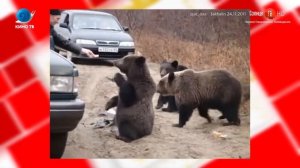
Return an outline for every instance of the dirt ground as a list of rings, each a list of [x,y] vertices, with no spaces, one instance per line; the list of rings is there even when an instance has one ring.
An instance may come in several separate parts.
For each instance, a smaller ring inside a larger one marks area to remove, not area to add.
[[[98,114],[104,111],[104,107],[109,98],[117,94],[118,90],[115,83],[107,79],[113,77],[115,73],[119,71],[116,67],[80,65],[76,65],[79,70],[79,97],[86,102],[85,114],[75,130],[70,131],[65,152],[63,158],[160,158],[201,158],[205,159],[216,158],[250,158],[250,129],[249,102],[243,103],[240,109],[241,126],[222,126],[223,121],[218,119],[221,113],[210,109],[209,113],[214,120],[211,124],[207,123],[206,119],[200,117],[196,109],[190,120],[185,127],[181,128],[172,127],[171,125],[178,122],[178,113],[170,113],[155,109],[155,115],[154,128],[152,134],[138,140],[128,143],[116,139],[112,131],[112,127],[98,129],[94,129],[94,124],[102,118]],[[159,71],[159,64],[153,63],[148,63],[149,69],[152,76],[157,83],[160,78]],[[155,93],[153,101],[155,107],[159,94]],[[224,134],[225,138],[218,136]]]

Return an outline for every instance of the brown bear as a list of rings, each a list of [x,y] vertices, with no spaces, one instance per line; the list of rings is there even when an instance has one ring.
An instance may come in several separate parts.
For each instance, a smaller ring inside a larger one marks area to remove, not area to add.
[[[241,100],[241,85],[239,81],[232,75],[228,72],[224,70],[213,70],[201,71],[197,72],[189,69],[183,71],[179,72],[170,73],[161,79],[157,87],[157,92],[163,95],[174,95],[177,104],[179,109],[179,123],[172,125],[178,127],[183,127],[189,119],[194,109],[198,108],[199,113],[202,117],[206,118],[208,122],[211,122],[211,118],[208,114],[208,109],[216,109],[222,112],[222,116],[218,117],[221,119],[226,119],[229,121],[223,125],[240,125],[240,121],[238,112]]]
[[[133,140],[138,139],[144,136],[151,134],[152,132],[154,121],[154,113],[152,101],[153,96],[156,90],[156,86],[150,74],[146,61],[145,57],[141,56],[133,55],[128,55],[121,59],[113,61],[114,66],[118,67],[122,73],[126,74],[126,77],[119,73],[115,75],[114,79],[119,88],[119,95],[114,97],[109,100],[105,108],[108,109],[116,105],[117,105],[116,116],[116,124],[118,128],[119,134],[117,138],[126,142],[129,142]]]

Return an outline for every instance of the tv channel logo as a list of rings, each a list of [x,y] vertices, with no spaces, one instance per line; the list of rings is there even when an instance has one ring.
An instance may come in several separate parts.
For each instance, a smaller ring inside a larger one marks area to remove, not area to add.
[[[35,14],[35,11],[30,12],[28,9],[24,8],[23,8],[19,10],[18,10],[16,14],[17,21],[15,22],[19,24],[14,25],[16,26],[14,27],[18,29],[20,28],[29,29],[27,28],[32,29],[34,28],[34,25],[30,25],[28,24],[32,19]]]

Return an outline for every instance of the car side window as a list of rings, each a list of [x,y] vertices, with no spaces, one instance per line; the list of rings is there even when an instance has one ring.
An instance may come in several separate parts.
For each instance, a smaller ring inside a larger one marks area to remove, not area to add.
[[[66,13],[62,13],[59,21],[60,23],[64,23],[65,21],[65,19],[67,14]]]
[[[64,24],[65,22],[68,26],[69,24],[69,14],[66,14],[64,21]]]

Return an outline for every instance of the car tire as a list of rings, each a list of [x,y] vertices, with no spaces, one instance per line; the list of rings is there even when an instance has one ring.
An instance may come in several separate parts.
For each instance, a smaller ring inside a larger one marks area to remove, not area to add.
[[[61,158],[64,152],[65,148],[68,135],[68,133],[66,132],[64,133],[51,133],[50,138],[50,157],[53,158]]]

